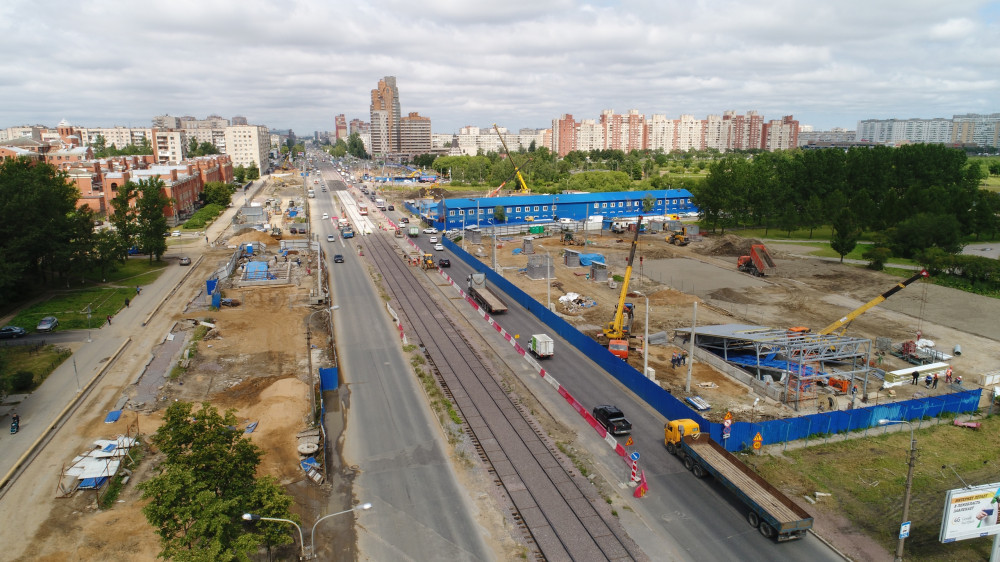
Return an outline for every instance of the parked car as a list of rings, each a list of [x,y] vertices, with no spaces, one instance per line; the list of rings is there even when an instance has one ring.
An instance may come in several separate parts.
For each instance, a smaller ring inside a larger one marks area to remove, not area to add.
[[[58,325],[58,319],[53,316],[49,316],[42,318],[40,322],[36,325],[36,331],[41,332],[49,332],[55,329]]]
[[[179,261],[179,265],[184,266],[192,265],[191,264],[191,259],[188,257],[181,257]]]
[[[602,405],[594,408],[592,412],[593,416],[607,431],[613,435],[619,435],[631,433],[632,425],[618,408],[612,405]]]
[[[344,259],[343,255],[339,254],[335,254],[333,259],[334,263],[344,263]]]
[[[326,238],[328,242],[335,242],[336,240],[336,239],[335,235],[331,234],[326,236],[328,237]]]
[[[434,249],[437,251],[443,251],[444,249],[444,248],[443,244],[439,243],[438,243],[434,245]]]
[[[173,230],[171,234],[172,237],[180,237],[181,235],[181,234],[180,230]]]
[[[439,231],[435,228],[433,227],[430,227],[423,229],[423,233],[428,234],[435,234]]]
[[[444,268],[450,268],[451,264],[450,265],[450,260],[446,258],[441,258],[438,263],[439,267]]]
[[[25,336],[28,332],[26,330],[20,327],[14,326],[5,326],[0,329],[0,339],[11,339]]]

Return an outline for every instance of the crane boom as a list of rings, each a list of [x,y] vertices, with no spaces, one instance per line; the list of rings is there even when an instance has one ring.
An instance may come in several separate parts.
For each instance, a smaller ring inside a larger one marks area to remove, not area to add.
[[[521,188],[521,193],[530,193],[530,190],[528,189],[520,172],[520,168],[516,164],[506,144],[502,134],[500,132],[498,126],[494,123],[494,128],[498,135],[505,152],[507,156],[514,168],[516,177]]]
[[[894,294],[920,278],[925,278],[929,276],[928,272],[924,269],[911,277],[899,283],[872,300],[831,324],[817,333],[821,335],[827,335],[832,333],[842,327],[846,330],[846,325],[865,312],[881,303]]]
[[[632,241],[624,277],[618,303],[613,321],[604,329],[605,336],[609,339],[621,339],[629,336],[623,328],[625,309],[625,300],[627,295],[633,264],[634,256],[637,246],[641,223],[643,217],[639,216],[636,225],[635,233]]]

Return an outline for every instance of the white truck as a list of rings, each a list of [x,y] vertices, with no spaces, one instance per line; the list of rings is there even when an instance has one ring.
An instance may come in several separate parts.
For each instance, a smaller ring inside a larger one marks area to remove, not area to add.
[[[529,349],[537,358],[542,359],[552,357],[554,353],[554,340],[546,334],[532,334],[529,344]]]

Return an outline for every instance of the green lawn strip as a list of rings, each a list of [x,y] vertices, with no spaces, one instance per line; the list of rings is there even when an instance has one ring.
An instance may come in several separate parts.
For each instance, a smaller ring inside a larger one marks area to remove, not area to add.
[[[78,329],[97,328],[104,324],[108,315],[114,316],[119,310],[125,307],[125,299],[135,300],[136,296],[136,286],[145,286],[154,282],[168,265],[163,262],[155,262],[151,264],[146,260],[130,260],[118,270],[108,275],[106,284],[86,283],[81,289],[59,290],[53,292],[51,298],[35,304],[19,312],[10,323],[32,331],[40,319],[46,316],[56,316],[59,321],[59,329]],[[87,317],[88,306],[91,316],[89,323]]]
[[[846,515],[856,528],[874,538],[890,551],[894,550],[901,518],[910,442],[909,425],[902,430],[884,434],[885,428],[868,429],[868,437],[858,437],[840,442],[784,451],[784,458],[766,455],[746,457],[746,462],[757,469],[765,479],[792,495],[810,495],[817,491],[833,494],[819,501]],[[925,420],[915,432],[918,453],[915,467],[909,517],[914,523],[906,543],[907,560],[984,560],[989,558],[991,539],[974,539],[945,544],[938,542],[938,536],[946,491],[964,486],[949,466],[970,484],[985,484],[1000,481],[1000,465],[996,453],[1000,448],[1000,416],[992,416],[982,420],[982,428],[977,431],[952,425],[952,419]]]
[[[0,356],[2,356],[3,376],[21,371],[30,371],[33,375],[32,382],[36,389],[55,369],[71,356],[71,352],[65,348],[52,345],[46,345],[35,351],[34,346],[24,345],[14,345],[10,346],[0,347]]]

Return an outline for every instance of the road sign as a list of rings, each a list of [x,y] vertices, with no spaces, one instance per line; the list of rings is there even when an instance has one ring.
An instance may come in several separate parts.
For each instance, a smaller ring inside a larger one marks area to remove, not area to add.
[[[722,435],[723,439],[726,439],[730,437],[731,432],[731,428],[728,426],[724,426]]]
[[[753,441],[753,448],[758,451],[761,447],[762,441],[762,436],[760,432],[759,432],[754,436]]]
[[[633,461],[638,461],[640,457],[640,455],[638,451],[636,451],[631,453],[630,458]]]
[[[635,443],[634,442],[631,436],[629,436],[625,444],[625,446],[631,446]]]
[[[724,419],[724,428],[730,428],[732,424],[732,420],[727,418],[728,419]]]
[[[912,521],[908,521],[901,524],[898,538],[901,539],[908,538],[910,532],[911,522]]]

